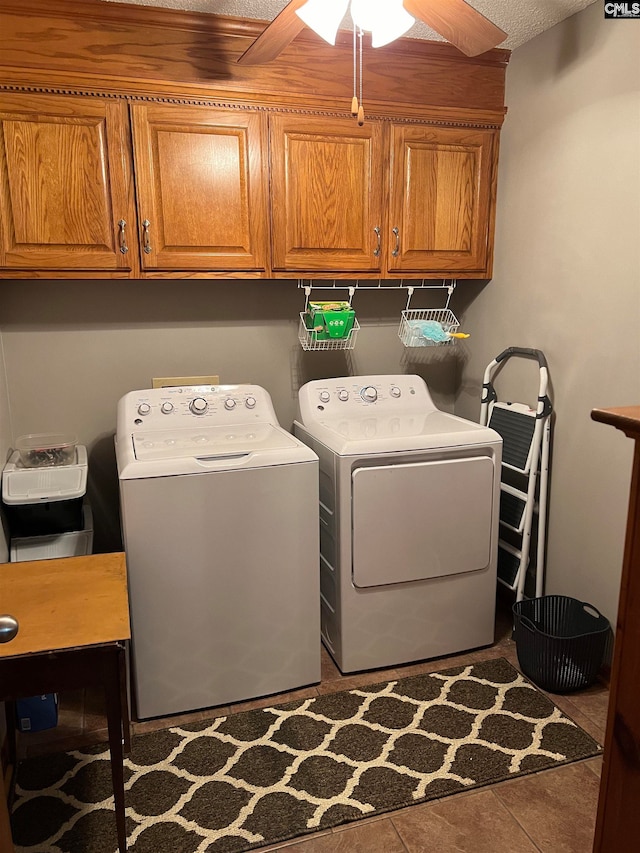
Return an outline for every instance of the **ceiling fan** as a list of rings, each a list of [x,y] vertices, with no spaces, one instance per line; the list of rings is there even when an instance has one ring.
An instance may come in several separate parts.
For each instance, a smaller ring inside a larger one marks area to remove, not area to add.
[[[354,22],[362,30],[372,30],[372,45],[378,46],[402,35],[413,23],[413,19],[419,19],[467,56],[478,55],[500,44],[508,35],[464,0],[363,0],[291,0],[238,59],[239,64],[256,65],[270,62],[279,55],[307,24],[333,45],[337,31],[349,5]],[[377,45],[373,28],[366,25],[365,19],[375,6],[382,7],[386,16],[384,42],[379,37]],[[321,16],[327,20],[322,26]],[[359,15],[365,16],[358,22]]]

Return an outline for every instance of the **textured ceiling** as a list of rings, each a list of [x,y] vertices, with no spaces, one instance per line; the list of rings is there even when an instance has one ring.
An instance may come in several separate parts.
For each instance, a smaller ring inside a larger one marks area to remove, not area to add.
[[[470,0],[470,4],[509,34],[500,47],[513,50],[568,17],[590,5],[596,0]],[[286,4],[286,0],[126,0],[137,5],[155,6],[264,20],[272,20]],[[407,37],[442,40],[439,35],[422,23],[418,23],[407,33]],[[108,2],[122,2],[122,0],[104,0]]]

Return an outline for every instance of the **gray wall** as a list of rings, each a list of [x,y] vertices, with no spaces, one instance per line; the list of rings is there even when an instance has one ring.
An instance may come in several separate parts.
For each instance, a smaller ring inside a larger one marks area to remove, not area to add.
[[[495,267],[493,281],[477,293],[465,313],[465,325],[474,334],[456,403],[456,412],[475,419],[484,367],[507,346],[542,348],[549,362],[555,411],[546,592],[572,595],[595,604],[611,621],[615,618],[622,556],[633,444],[618,431],[590,420],[592,408],[640,404],[640,27],[633,21],[604,21],[601,4],[595,4],[514,52],[507,72],[507,117],[501,139]],[[532,363],[513,363],[502,371],[496,382],[499,398],[534,402],[538,379]]]
[[[71,281],[4,281],[0,290],[0,315],[13,420],[10,441],[27,432],[74,431],[89,450],[89,496],[93,507],[96,551],[119,548],[118,488],[113,447],[117,401],[127,391],[150,387],[153,377],[216,374],[222,383],[253,382],[269,390],[281,424],[289,429],[295,416],[297,388],[309,379],[352,374],[418,372],[428,381],[437,405],[451,410],[458,365],[455,358],[442,358],[435,353],[414,363],[398,338],[399,319],[407,298],[406,290],[358,291],[352,301],[362,326],[354,351],[303,352],[298,341],[299,312],[304,308],[305,295],[294,281]],[[430,291],[413,296],[412,306],[443,305],[442,294]],[[347,292],[314,291],[314,298],[346,298]]]

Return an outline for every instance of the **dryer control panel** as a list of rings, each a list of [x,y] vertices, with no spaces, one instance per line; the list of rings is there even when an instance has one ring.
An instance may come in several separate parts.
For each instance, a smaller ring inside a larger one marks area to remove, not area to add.
[[[314,422],[336,417],[357,418],[368,417],[375,413],[381,415],[418,413],[423,415],[436,409],[424,380],[416,375],[369,375],[363,376],[332,378],[312,381],[301,387],[299,394],[299,406],[301,423],[308,425]]]
[[[128,392],[119,403],[118,414],[118,427],[121,432],[134,433],[138,430],[163,430],[193,426],[197,424],[212,426],[253,423],[257,422],[278,425],[277,419],[270,396],[264,388],[256,385],[198,385],[159,388]]]

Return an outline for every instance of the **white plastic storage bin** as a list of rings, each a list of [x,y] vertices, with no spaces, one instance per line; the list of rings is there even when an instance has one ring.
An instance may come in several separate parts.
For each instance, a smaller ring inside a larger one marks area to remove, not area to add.
[[[93,521],[91,509],[89,503],[83,503],[83,526],[81,530],[50,535],[12,538],[10,549],[10,561],[15,562],[87,555],[92,553],[93,541]]]
[[[50,535],[80,531],[83,527],[83,499],[86,492],[88,467],[86,448],[79,444],[75,451],[75,462],[66,465],[38,467],[23,467],[19,453],[16,449],[5,466],[2,475],[2,500],[12,538]]]
[[[16,449],[20,456],[20,461],[23,467],[48,467],[74,464],[76,460],[76,448],[79,441],[75,435],[67,434],[30,434],[16,438]]]

